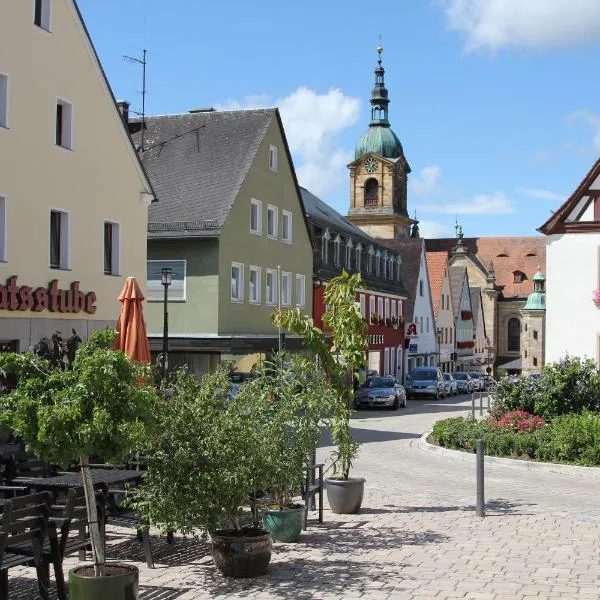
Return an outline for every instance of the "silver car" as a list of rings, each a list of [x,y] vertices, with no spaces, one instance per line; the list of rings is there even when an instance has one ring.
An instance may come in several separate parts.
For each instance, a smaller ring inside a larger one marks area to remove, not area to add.
[[[415,396],[427,396],[432,397],[438,400],[445,397],[445,388],[444,379],[441,370],[437,367],[418,367],[413,370],[411,374],[407,376],[407,394],[409,398]]]
[[[485,383],[482,375],[478,372],[470,372],[471,379],[473,380],[473,390],[476,391],[480,391],[485,390]]]
[[[448,398],[448,396],[458,396],[458,385],[455,379],[451,373],[443,373],[445,389],[445,394]]]
[[[388,376],[377,376],[369,379],[366,385],[358,389],[355,404],[357,409],[368,407],[387,407],[394,410],[401,406],[406,408],[406,393],[404,388],[394,377]]]

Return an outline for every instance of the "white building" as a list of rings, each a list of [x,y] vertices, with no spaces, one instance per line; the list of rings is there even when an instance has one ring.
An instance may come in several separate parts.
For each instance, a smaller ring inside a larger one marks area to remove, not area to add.
[[[600,250],[600,158],[567,201],[538,229],[546,236],[546,362],[553,362],[568,354],[581,357],[590,357],[599,362],[600,356]]]

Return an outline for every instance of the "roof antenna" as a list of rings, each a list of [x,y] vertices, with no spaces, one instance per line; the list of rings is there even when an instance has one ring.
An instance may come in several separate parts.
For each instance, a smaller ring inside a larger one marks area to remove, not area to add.
[[[142,58],[136,57],[131,57],[126,55],[122,56],[124,60],[142,65],[142,89],[141,93],[142,97],[142,107],[141,112],[132,111],[134,114],[141,115],[142,122],[141,135],[141,152],[144,152],[145,111],[145,101],[147,92],[146,87],[146,68],[147,62],[146,60],[147,50],[145,47],[142,51]]]

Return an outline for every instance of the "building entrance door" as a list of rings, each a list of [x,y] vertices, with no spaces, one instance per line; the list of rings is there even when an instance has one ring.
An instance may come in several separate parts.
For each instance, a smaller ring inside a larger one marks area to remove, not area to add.
[[[380,374],[381,374],[381,351],[369,351],[368,360],[368,367],[369,371],[373,370]]]

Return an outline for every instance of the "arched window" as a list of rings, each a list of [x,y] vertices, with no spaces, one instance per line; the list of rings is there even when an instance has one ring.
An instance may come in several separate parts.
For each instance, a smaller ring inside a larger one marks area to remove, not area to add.
[[[361,272],[362,268],[362,245],[359,243],[356,247],[356,270],[360,272]]]
[[[341,237],[338,234],[334,240],[334,264],[337,266],[341,265],[340,256]]]
[[[369,207],[374,207],[378,206],[378,181],[374,178],[370,178],[365,182],[364,193],[364,206],[368,208]]]
[[[508,322],[508,351],[513,351],[517,352],[520,351],[520,330],[521,328],[519,319],[513,316]]]

